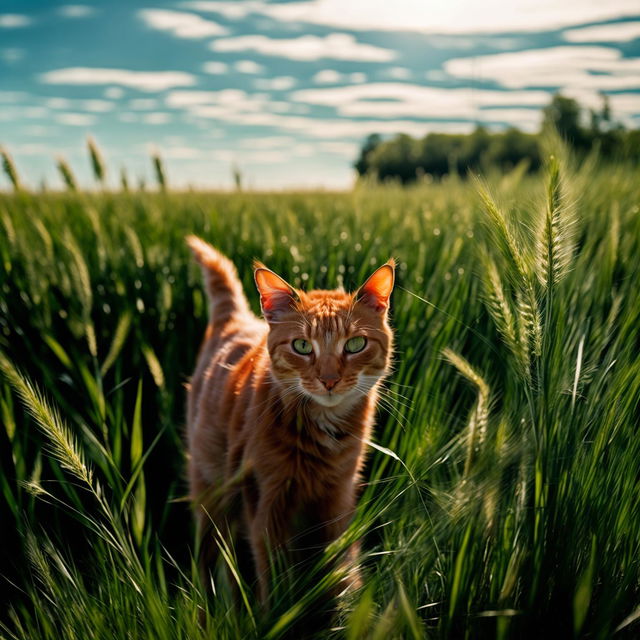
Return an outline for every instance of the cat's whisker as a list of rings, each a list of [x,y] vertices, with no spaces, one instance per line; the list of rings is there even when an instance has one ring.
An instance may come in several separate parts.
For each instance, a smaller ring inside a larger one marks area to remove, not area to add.
[[[395,406],[397,405],[411,411],[413,410],[413,406],[402,401],[392,395],[390,395],[383,390],[379,390],[379,397],[390,403]]]
[[[397,400],[385,395],[384,393],[379,393],[378,399],[384,406],[400,415],[400,406],[410,412],[413,408],[409,405],[398,402]]]
[[[401,384],[395,381],[389,379],[388,384],[408,389],[416,389],[415,385],[409,385]]]
[[[380,403],[389,413],[401,426],[403,428],[405,427],[404,418],[400,413],[398,409],[394,405],[390,403],[388,399],[383,396],[379,396],[378,399]],[[364,396],[368,395],[370,390],[356,387],[353,388]]]
[[[413,402],[412,398],[409,397],[388,386],[388,384],[385,380],[384,385],[380,387],[385,390],[385,392],[408,402]]]
[[[387,395],[393,396],[395,400],[395,398],[399,398],[409,403],[413,401],[409,397],[405,396],[397,391],[386,386],[388,382],[385,382],[383,386],[382,382],[378,376],[373,376],[361,375],[361,379],[366,382],[381,383],[378,387],[378,391]],[[398,401],[399,404],[405,404],[399,401]],[[403,405],[408,407],[411,405]]]

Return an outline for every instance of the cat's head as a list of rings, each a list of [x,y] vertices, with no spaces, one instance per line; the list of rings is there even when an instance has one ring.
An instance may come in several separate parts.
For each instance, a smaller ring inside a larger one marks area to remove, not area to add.
[[[263,314],[270,326],[268,343],[273,375],[285,391],[301,398],[311,399],[320,405],[330,407],[351,403],[369,392],[389,370],[392,346],[392,333],[387,320],[390,295],[394,284],[395,263],[392,259],[375,271],[357,291],[349,293],[339,290],[315,290],[307,292],[295,289],[279,276],[260,263],[255,264],[255,280],[260,295]]]

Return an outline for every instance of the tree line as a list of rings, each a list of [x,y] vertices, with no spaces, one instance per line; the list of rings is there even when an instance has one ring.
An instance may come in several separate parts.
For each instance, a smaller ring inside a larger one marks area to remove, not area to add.
[[[492,168],[507,170],[522,162],[527,163],[529,172],[537,170],[541,163],[540,139],[546,132],[554,129],[580,155],[597,148],[602,157],[640,162],[640,129],[627,130],[621,123],[614,121],[607,96],[602,94],[602,108],[585,111],[576,100],[556,93],[548,106],[544,108],[541,128],[537,134],[525,133],[514,127],[498,132],[492,132],[479,124],[471,134],[454,134],[432,133],[417,139],[403,133],[387,140],[378,134],[369,135],[362,147],[354,166],[360,176],[370,176],[382,181],[391,179],[409,183],[427,176],[438,177],[451,173],[464,174],[468,171],[485,171]]]

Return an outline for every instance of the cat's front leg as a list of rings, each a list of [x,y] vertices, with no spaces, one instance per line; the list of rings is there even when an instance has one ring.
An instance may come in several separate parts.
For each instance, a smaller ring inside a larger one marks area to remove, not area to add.
[[[250,537],[258,582],[258,597],[262,605],[267,606],[269,595],[270,569],[269,559],[270,553],[284,546],[287,540],[288,532],[288,522],[287,493],[285,489],[280,487],[269,491],[265,491],[260,497],[253,520],[250,524]]]
[[[339,538],[347,529],[355,511],[356,496],[353,487],[345,489],[338,499],[327,501],[324,506],[324,531],[327,544],[330,544]],[[339,555],[334,566],[343,575],[334,591],[335,596],[347,589],[357,589],[362,585],[358,563],[360,545],[358,541],[353,543]]]

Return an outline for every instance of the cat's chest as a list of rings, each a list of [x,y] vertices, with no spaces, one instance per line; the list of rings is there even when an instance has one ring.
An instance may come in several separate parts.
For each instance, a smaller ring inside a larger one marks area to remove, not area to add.
[[[311,411],[298,414],[296,427],[298,431],[304,432],[315,438],[329,448],[336,448],[340,440],[348,432],[354,431],[353,427],[363,420],[363,416],[352,407],[348,405],[344,407],[316,407]]]
[[[337,420],[332,416],[322,414],[315,417],[312,425],[323,433],[335,439],[335,437],[341,433],[341,421]],[[331,439],[325,440],[330,447],[331,445]]]
[[[260,482],[277,488],[287,494],[287,501],[303,502],[327,499],[344,484],[350,484],[357,469],[362,447],[362,438],[357,426],[341,424],[330,416],[318,413],[312,421],[294,418],[269,430],[267,439],[254,438],[250,442],[247,456],[253,461]]]
[[[353,438],[342,433],[338,433],[334,436],[324,433],[316,435],[313,440],[301,439],[288,452],[290,475],[288,480],[290,496],[296,501],[323,500],[331,497],[335,492],[340,490],[341,485],[350,483],[356,470],[360,447]]]
[[[341,485],[347,482],[347,478],[337,478],[331,466],[306,459],[302,459],[303,466],[298,467],[294,475],[287,480],[282,487],[290,508],[295,512],[306,513],[311,505],[333,499],[336,493],[341,491]]]

